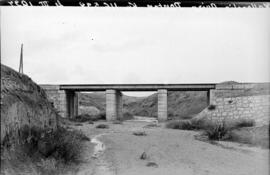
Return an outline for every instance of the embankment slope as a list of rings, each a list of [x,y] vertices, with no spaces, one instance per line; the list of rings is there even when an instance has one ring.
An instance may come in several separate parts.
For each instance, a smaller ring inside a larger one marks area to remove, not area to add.
[[[1,143],[9,135],[13,135],[16,139],[16,134],[18,130],[26,125],[31,127],[46,128],[57,128],[57,113],[48,100],[44,91],[34,82],[27,76],[19,73],[12,69],[6,66],[1,64]]]

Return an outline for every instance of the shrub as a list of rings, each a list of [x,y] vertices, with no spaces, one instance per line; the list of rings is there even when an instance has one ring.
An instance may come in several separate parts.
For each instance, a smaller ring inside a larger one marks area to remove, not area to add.
[[[195,116],[190,115],[187,115],[183,116],[178,117],[182,120],[187,120],[193,118]]]
[[[144,160],[148,158],[148,154],[147,156],[146,152],[143,152],[140,157],[141,160]]]
[[[91,139],[84,134],[81,130],[77,131],[79,130],[75,130],[71,132],[74,132],[71,134],[74,134],[79,140],[86,141],[90,141]]]
[[[236,124],[235,127],[238,128],[247,127],[251,127],[255,126],[255,121],[251,119],[241,119],[237,121],[236,120]]]
[[[192,125],[195,130],[204,130],[208,128],[210,125],[210,127],[214,124],[213,121],[210,120],[206,118],[193,118],[190,120]]]
[[[91,120],[94,121],[102,120],[106,120],[106,116],[105,112],[100,112],[99,114],[93,115],[91,116]]]
[[[263,148],[269,149],[269,125],[263,125],[265,126],[255,127],[246,127],[234,129],[233,130],[229,132],[228,137],[226,140],[231,141],[248,144],[259,146],[260,146]]]
[[[134,118],[132,114],[129,112],[124,112],[123,115],[123,120],[130,120]]]
[[[97,115],[99,116],[98,119],[101,120],[106,120],[106,113],[104,112],[102,112]]]
[[[157,169],[158,165],[158,164],[154,162],[149,162],[145,165],[148,167],[156,167]]]
[[[208,137],[209,140],[222,140],[226,138],[227,135],[228,137],[228,133],[231,129],[231,128],[227,126],[225,122],[224,121],[221,123],[217,123],[210,125],[206,128],[205,127],[205,132],[204,132]]]
[[[183,120],[179,122],[179,127],[184,130],[193,130],[194,128],[194,127],[191,122],[190,120]]]
[[[216,108],[216,106],[211,104],[211,105],[208,106],[208,110],[215,110]]]
[[[108,129],[110,127],[108,125],[104,124],[100,124],[95,127],[97,128],[104,129]]]
[[[53,154],[51,155],[57,159],[61,159],[65,161],[63,162],[76,162],[80,159],[82,147],[81,141],[83,137],[75,131],[68,131],[68,132],[64,130],[58,130],[58,131],[54,139],[55,143],[55,150]]]
[[[187,130],[191,130],[194,129],[194,125],[193,127],[192,124],[190,120],[178,120],[180,121],[174,120],[176,121],[170,121],[170,122],[166,124],[166,128],[177,129]]]
[[[193,129],[198,130],[206,130],[210,128],[214,128],[217,127],[217,123],[216,123],[209,119],[205,118],[194,118],[190,120],[193,127]],[[222,123],[227,126],[225,127],[229,129],[231,129],[230,130],[243,127],[251,127],[255,125],[255,121],[254,120],[244,119],[240,119],[242,120],[232,121],[225,121],[225,119]]]
[[[151,123],[147,125],[142,128],[150,128],[154,127],[158,127],[160,126],[156,123]]]
[[[51,151],[46,151],[47,155],[43,155],[46,157],[51,156],[58,160],[64,161],[65,163],[70,162],[75,162],[79,161],[81,155],[82,147],[82,141],[89,141],[90,139],[84,135],[81,131],[73,130],[75,131],[69,131],[63,128],[59,128],[56,132],[49,134],[45,135],[44,137],[40,139],[39,144],[39,152],[45,152],[40,148],[43,148],[47,149],[48,148],[47,144],[51,145]],[[42,147],[41,145],[45,145],[44,144],[46,145]]]
[[[70,131],[60,127],[56,130],[42,129],[35,127],[24,126],[18,131],[19,135],[18,140],[18,146],[24,154],[30,157],[39,154],[45,158],[52,157],[58,161],[67,163],[68,162],[75,162],[79,160],[82,149],[82,142],[90,139],[84,135],[81,131]],[[9,145],[14,143],[10,143]],[[8,140],[5,141],[8,142]]]
[[[132,133],[134,134],[132,135],[139,136],[144,136],[148,135],[144,132],[146,131],[136,131]]]
[[[84,125],[80,123],[76,123],[73,125],[78,126],[82,126]]]
[[[225,140],[232,141],[242,143],[243,143],[247,144],[252,143],[252,137],[250,133],[251,132],[249,132],[245,130],[237,130],[239,129],[235,130],[230,131],[230,132],[227,139]]]
[[[73,118],[70,119],[71,121],[80,122],[95,121],[100,120],[104,120],[106,119],[106,115],[105,112],[101,112],[101,113],[93,115],[85,114],[78,115]]]
[[[113,124],[123,124],[123,122],[119,120],[115,120],[114,122],[113,120]]]
[[[171,121],[166,124],[166,128],[175,129],[179,129],[179,121],[178,121],[174,120],[176,121]]]
[[[82,122],[91,121],[92,120],[92,116],[91,116],[88,114],[80,114],[82,115],[78,115],[73,118],[69,119],[72,121],[78,122]]]

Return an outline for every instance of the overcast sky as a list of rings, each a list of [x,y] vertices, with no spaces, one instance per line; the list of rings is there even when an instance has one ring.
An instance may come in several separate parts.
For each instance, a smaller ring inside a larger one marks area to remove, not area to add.
[[[103,83],[216,83],[231,80],[242,82],[265,82],[270,80],[270,8],[260,9],[227,9],[223,8],[213,9],[171,8],[94,8],[66,7],[62,8],[52,7],[47,8],[43,7],[27,8],[1,7],[1,43],[2,63],[17,70],[19,66],[20,44],[24,42],[24,73],[30,76],[35,81],[42,84]]]

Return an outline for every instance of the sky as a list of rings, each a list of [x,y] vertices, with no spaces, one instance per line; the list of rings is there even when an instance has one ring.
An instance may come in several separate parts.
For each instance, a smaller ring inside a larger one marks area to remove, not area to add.
[[[31,77],[35,82],[42,84],[71,84],[80,83],[84,84],[135,83],[216,83],[233,80],[240,82],[270,82],[270,8],[259,9],[225,8],[210,9],[194,8],[93,8],[68,7],[1,7],[1,63],[18,70],[19,66],[20,44],[24,43],[24,73]]]

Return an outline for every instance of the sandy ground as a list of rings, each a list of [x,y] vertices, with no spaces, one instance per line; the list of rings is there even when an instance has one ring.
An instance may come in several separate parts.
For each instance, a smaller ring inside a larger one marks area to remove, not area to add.
[[[269,174],[269,150],[232,143],[220,143],[216,145],[197,140],[193,137],[199,132],[166,129],[161,123],[161,127],[143,128],[150,123],[142,122],[134,122],[128,121],[121,124],[113,124],[109,122],[97,122],[94,124],[82,124],[84,125],[75,127],[81,130],[89,137],[96,142],[100,140],[100,143],[94,143],[86,142],[86,147],[84,155],[84,163],[82,164],[78,173],[80,175],[108,175],[112,174],[123,175],[140,175],[144,174],[151,175],[175,175],[179,174],[184,175],[265,175]],[[110,129],[96,129],[95,126],[101,123],[109,124]],[[133,131],[145,131],[147,136],[137,136],[133,135]],[[149,162],[155,162],[158,166],[149,167],[145,165]],[[139,158],[144,151],[148,157],[144,160]],[[100,149],[97,154],[94,146],[99,144]]]

